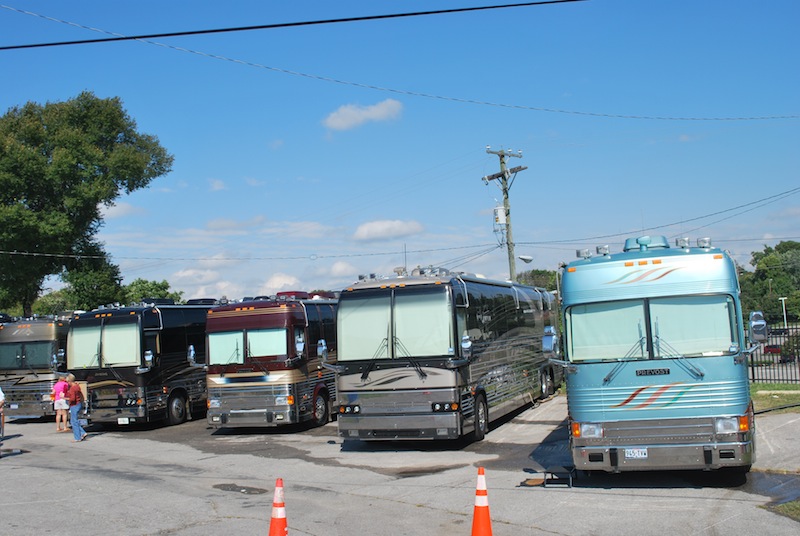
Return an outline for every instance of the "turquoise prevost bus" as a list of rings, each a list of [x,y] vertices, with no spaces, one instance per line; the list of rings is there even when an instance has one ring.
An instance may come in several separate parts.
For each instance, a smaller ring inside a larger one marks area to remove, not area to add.
[[[749,347],[745,338],[736,265],[725,251],[711,246],[709,239],[698,240],[698,247],[690,247],[688,239],[679,239],[673,249],[663,235],[627,239],[623,252],[611,254],[606,247],[598,248],[598,257],[589,255],[588,250],[578,251],[581,258],[562,267],[561,284],[564,353],[572,459],[577,470],[609,472],[686,469],[749,471],[756,458],[753,406],[750,398],[747,357],[756,346]],[[750,328],[751,337],[760,330]]]

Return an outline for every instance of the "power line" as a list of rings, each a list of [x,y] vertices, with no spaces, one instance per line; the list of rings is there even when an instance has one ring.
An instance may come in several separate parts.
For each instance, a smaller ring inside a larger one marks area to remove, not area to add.
[[[645,231],[652,231],[703,219],[745,208],[747,212],[790,196],[800,192],[800,187],[798,187],[745,204],[708,214],[658,226],[619,233],[591,237],[537,241],[515,242],[519,245],[544,246],[588,242],[606,238],[627,237]],[[317,254],[294,256],[268,257],[172,257],[112,256],[117,260],[149,260],[162,262],[183,261],[256,261],[307,260],[385,256],[398,255],[397,251],[386,252],[338,254],[332,255]],[[444,265],[457,262],[461,264],[474,260],[501,247],[504,244],[478,244],[478,245],[412,250],[406,253],[427,253],[482,248],[489,248],[484,250],[451,259],[440,264]],[[61,254],[0,250],[0,254],[25,257],[45,257],[71,259],[102,259],[109,257],[105,255],[87,255]],[[800,237],[790,236],[788,237],[722,239],[715,242],[755,242],[793,240],[798,240]]]
[[[297,27],[367,21],[458,13],[512,8],[578,2],[582,2],[587,0],[547,0],[542,1],[510,4],[414,12],[320,20],[269,24],[260,25],[174,32],[128,36],[117,34],[111,34],[115,37],[92,39],[4,46],[0,46],[0,51],[75,45],[125,41],[212,34]],[[63,22],[56,19],[1,4],[2,8],[59,22]],[[111,33],[91,28],[75,24],[75,26],[105,33]]]
[[[701,216],[696,217],[662,225],[618,233],[582,238],[576,238],[564,240],[539,241],[535,242],[517,242],[517,244],[531,245],[548,244],[581,243],[608,238],[614,238],[622,236],[627,237],[645,231],[652,231],[679,225],[712,217],[745,208],[749,209],[730,217],[732,217],[765,205],[773,203],[800,192],[800,187],[798,187],[770,196],[741,205]],[[722,221],[730,218],[724,218],[716,222]],[[692,229],[696,230],[705,226]]]
[[[519,110],[602,118],[668,121],[710,122],[782,120],[800,119],[800,115],[792,114],[761,116],[715,117],[688,117],[622,114],[617,114],[571,110],[502,103],[434,94],[379,86],[363,83],[349,81],[275,67],[167,44],[149,40],[142,36],[131,37],[54,18],[0,4],[1,8],[97,32],[115,36],[115,38],[106,40],[89,40],[85,42],[101,42],[111,40],[136,40],[143,43],[203,57],[271,71],[282,74],[364,89],[395,94],[457,103]],[[553,2],[536,2],[525,4],[510,4],[502,6],[489,6],[482,8],[464,8],[465,10],[492,9],[585,0],[562,0]],[[23,47],[45,46],[45,44],[8,47],[0,47],[0,51]],[[420,14],[397,14],[396,16],[408,16]],[[290,25],[307,24],[311,23],[286,23]],[[454,12],[458,10],[445,10],[441,12]],[[439,12],[423,12],[433,14]],[[72,44],[82,43],[77,41]]]

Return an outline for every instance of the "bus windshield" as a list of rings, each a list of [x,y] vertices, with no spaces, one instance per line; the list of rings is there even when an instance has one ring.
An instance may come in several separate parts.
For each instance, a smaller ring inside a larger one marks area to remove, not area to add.
[[[20,343],[9,343],[0,345],[0,369],[14,369],[21,366],[22,344]]]
[[[738,346],[738,341],[735,308],[732,298],[727,295],[670,297],[597,303],[570,307],[566,312],[567,352],[570,361],[576,362],[600,360],[641,359],[658,359],[662,358],[716,356],[729,354],[732,346]]]
[[[245,332],[240,330],[235,331],[208,333],[208,345],[209,365],[243,364],[246,357],[280,357],[284,358],[288,355],[287,348],[287,330],[283,328],[270,328],[266,329],[252,329],[247,331],[247,344],[245,344]]]
[[[138,323],[127,321],[123,322],[110,322],[103,324],[81,326],[73,324],[68,339],[67,354],[70,368],[112,367],[119,366],[140,366],[141,344],[141,336],[138,327]]]
[[[24,344],[24,351],[25,361],[24,366],[32,367],[47,368],[52,364],[54,344],[52,341],[41,341],[39,342],[32,342]]]
[[[454,351],[451,302],[446,287],[432,289],[409,289],[401,291],[389,291],[349,296],[339,302],[338,317],[338,328],[339,360],[402,359],[410,357],[453,355]]]

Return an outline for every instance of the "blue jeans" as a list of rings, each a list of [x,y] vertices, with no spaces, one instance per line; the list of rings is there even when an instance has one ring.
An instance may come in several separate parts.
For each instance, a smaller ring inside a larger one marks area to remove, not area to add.
[[[70,414],[70,421],[75,441],[80,441],[86,434],[79,421],[79,414],[82,408],[82,403],[78,403],[78,404],[70,406],[69,410]]]

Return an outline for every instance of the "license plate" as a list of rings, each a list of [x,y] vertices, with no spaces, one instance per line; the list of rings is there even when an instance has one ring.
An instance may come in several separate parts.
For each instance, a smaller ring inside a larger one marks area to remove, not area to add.
[[[10,405],[10,409],[15,410],[19,408],[18,404],[14,403],[11,403]]]
[[[647,448],[626,448],[624,453],[626,459],[648,459],[648,452]]]
[[[127,417],[119,417],[117,420],[117,424],[120,425],[128,425],[129,423],[129,418]]]

